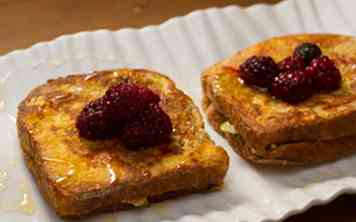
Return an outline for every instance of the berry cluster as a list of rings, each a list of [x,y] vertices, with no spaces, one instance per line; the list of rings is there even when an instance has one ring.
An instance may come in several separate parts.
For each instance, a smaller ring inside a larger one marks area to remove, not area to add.
[[[278,67],[277,65],[271,57],[259,56],[253,56],[249,58],[240,66],[241,73],[240,71],[240,78],[244,80],[244,84],[245,83],[249,85],[254,85],[260,87],[267,87],[274,78],[278,73]]]
[[[168,142],[172,131],[172,125],[169,116],[160,108],[158,104],[160,100],[159,96],[152,92],[150,89],[133,84],[128,83],[115,85],[108,89],[104,96],[89,103],[84,107],[77,119],[76,126],[79,131],[79,135],[87,139],[94,140],[112,139],[118,136],[126,146],[132,149],[144,146],[150,146],[162,144]]]
[[[293,55],[288,57],[276,64],[271,57],[261,56],[253,56],[247,59],[244,63],[240,65],[239,73],[239,77],[243,80],[245,84],[254,86],[267,88],[273,97],[292,104],[301,102],[312,96],[315,91],[323,91],[328,92],[338,89],[341,85],[341,75],[334,63],[330,58],[322,54],[321,50],[315,43],[303,43],[294,49]]]

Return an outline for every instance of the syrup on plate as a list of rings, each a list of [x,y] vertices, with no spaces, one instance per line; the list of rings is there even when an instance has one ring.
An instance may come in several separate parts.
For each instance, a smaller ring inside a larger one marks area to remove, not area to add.
[[[18,190],[15,191],[15,195],[17,199],[14,201],[9,201],[9,203],[6,203],[6,206],[2,206],[2,210],[6,212],[18,212],[27,215],[33,215],[37,208],[31,191],[29,186],[25,183],[21,183]]]
[[[2,191],[6,189],[6,182],[8,178],[8,173],[6,171],[2,170],[0,170],[0,191]]]

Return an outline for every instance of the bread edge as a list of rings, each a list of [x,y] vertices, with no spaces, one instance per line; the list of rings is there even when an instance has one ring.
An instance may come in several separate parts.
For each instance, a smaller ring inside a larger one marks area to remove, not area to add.
[[[248,141],[253,141],[258,149],[264,149],[264,146],[274,143],[280,143],[287,142],[291,140],[295,141],[314,140],[330,140],[348,136],[356,135],[356,129],[354,126],[356,123],[356,111],[325,121],[317,122],[298,126],[298,127],[289,128],[284,125],[282,126],[274,125],[273,127],[269,126],[261,126],[256,123],[252,124],[248,124],[245,122],[254,122],[251,118],[256,118],[247,114],[246,112],[242,118],[239,110],[242,110],[232,100],[228,100],[225,96],[218,96],[214,94],[212,84],[213,80],[220,73],[232,71],[235,72],[238,67],[231,67],[229,62],[235,58],[244,55],[248,52],[257,49],[272,40],[285,39],[290,39],[304,37],[327,39],[340,38],[344,38],[344,41],[352,40],[354,37],[348,35],[330,34],[325,33],[323,34],[300,34],[295,34],[273,37],[249,46],[246,48],[241,50],[227,58],[209,67],[202,72],[201,79],[203,90],[203,94],[209,98],[215,104],[216,108],[231,120],[233,125],[235,126]]]
[[[206,96],[203,98],[203,108],[207,116],[209,122],[214,129],[227,140],[237,154],[238,154],[244,159],[252,163],[270,165],[296,166],[301,165],[307,165],[318,164],[326,162],[334,161],[338,159],[349,155],[356,152],[356,135],[331,140],[311,141],[301,142],[282,145],[263,155],[259,155],[253,151],[253,147],[242,144],[241,140],[236,139],[235,135],[230,133],[221,131],[220,127],[223,122],[228,121],[214,106]]]

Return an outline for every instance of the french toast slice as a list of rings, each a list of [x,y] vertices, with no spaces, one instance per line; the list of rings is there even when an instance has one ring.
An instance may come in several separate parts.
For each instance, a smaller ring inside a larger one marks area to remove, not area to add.
[[[202,75],[202,81],[204,97],[204,109],[208,114],[208,119],[215,129],[225,136],[237,152],[244,158],[252,162],[258,163],[292,165],[299,164],[310,164],[331,161],[356,151],[356,39],[350,36],[326,34],[299,34],[272,38],[244,49],[231,57],[207,69]],[[237,73],[240,65],[248,58],[254,55],[271,56],[277,63],[292,54],[295,47],[304,42],[313,42],[319,45],[325,55],[332,59],[342,74],[342,87],[334,92],[328,93],[315,94],[309,99],[297,105],[290,105],[274,98],[265,92],[245,85],[238,80]]]
[[[203,122],[199,111],[190,98],[177,88],[171,80],[160,74],[146,70],[120,69],[116,70],[97,72],[87,75],[76,75],[50,80],[45,84],[33,89],[18,107],[17,124],[18,133],[25,160],[37,183],[40,190],[45,198],[60,217],[73,218],[81,217],[94,213],[142,206],[178,195],[207,190],[222,184],[228,167],[228,157],[225,151],[213,143],[204,130]],[[84,106],[90,101],[102,96],[109,87],[122,82],[129,82],[148,87],[161,97],[160,107],[168,114],[172,122],[173,130],[170,144],[152,147],[139,151],[130,151],[117,139],[101,141],[90,141],[79,137],[75,124],[75,120]]]

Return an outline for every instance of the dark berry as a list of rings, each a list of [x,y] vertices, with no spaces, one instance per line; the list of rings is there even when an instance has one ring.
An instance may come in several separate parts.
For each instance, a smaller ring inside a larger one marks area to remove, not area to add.
[[[272,84],[271,90],[271,94],[276,98],[292,104],[298,103],[303,101],[311,97],[313,92],[312,87],[312,79],[307,75],[306,71],[300,70],[291,70],[293,71],[288,71],[280,74],[275,78]]]
[[[309,65],[312,60],[318,57],[322,54],[321,50],[316,44],[308,42],[305,42],[296,47],[293,54],[294,57],[299,57],[303,59],[305,64],[308,65]]]
[[[98,140],[107,139],[115,135],[117,128],[112,124],[114,124],[110,119],[113,113],[107,105],[104,99],[100,98],[87,104],[83,109],[77,118],[76,126],[79,131],[79,135],[87,139],[94,140]]]
[[[290,56],[286,58],[285,59],[278,63],[279,71],[281,72],[285,72],[293,70],[300,70],[305,68],[304,60],[302,58],[293,56]]]
[[[125,125],[132,120],[151,104],[158,104],[160,100],[159,96],[153,93],[150,89],[133,84],[125,84],[127,83],[113,86],[107,90],[104,96],[87,104],[83,109],[77,119],[76,126],[79,131],[79,135],[87,139],[95,140],[110,139],[114,138]]]
[[[159,96],[149,89],[145,87],[139,86],[135,84],[124,83],[120,84],[110,87],[104,95],[104,99],[115,109],[115,122],[126,122],[131,120],[140,112],[147,106],[152,103],[158,104],[160,100]]]
[[[309,67],[307,67],[307,70],[310,75],[313,76],[313,85],[317,90],[324,91],[332,91],[338,89],[341,85],[341,75],[339,70],[331,59],[326,56],[321,56],[321,57],[314,59],[311,63]]]
[[[156,104],[151,104],[133,121],[127,124],[122,130],[120,134],[120,137],[124,144],[130,149],[136,149],[143,146],[145,147],[150,146],[165,144],[170,141],[170,135],[172,132],[172,124],[170,119],[168,115]]]
[[[250,85],[252,85],[260,87],[269,87],[273,79],[278,73],[278,67],[277,65],[271,57],[259,56],[253,56],[249,58],[244,62],[244,63],[240,65],[240,75],[239,77],[243,80],[245,84]]]

